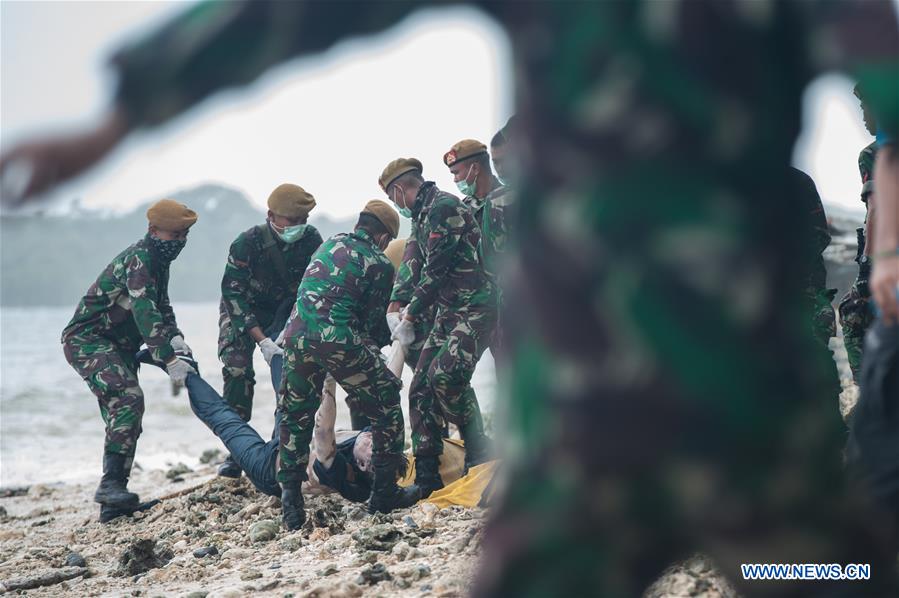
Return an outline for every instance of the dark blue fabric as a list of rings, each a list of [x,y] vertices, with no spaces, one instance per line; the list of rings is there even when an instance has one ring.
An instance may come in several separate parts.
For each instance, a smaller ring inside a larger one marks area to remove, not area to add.
[[[251,482],[263,493],[274,496],[280,496],[281,490],[275,478],[275,468],[278,449],[278,439],[265,442],[258,433],[237,414],[209,384],[198,375],[189,374],[186,381],[191,407],[196,416],[223,442],[235,461],[247,475]]]

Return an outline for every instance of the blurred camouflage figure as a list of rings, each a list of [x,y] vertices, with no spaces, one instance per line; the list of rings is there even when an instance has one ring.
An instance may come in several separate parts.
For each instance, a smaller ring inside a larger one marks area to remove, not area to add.
[[[412,234],[406,244],[403,260],[411,277],[397,276],[389,310],[395,309],[397,298],[410,297],[399,320],[390,320],[393,338],[408,346],[415,338],[415,322],[436,305],[434,324],[422,350],[409,391],[410,416],[412,427],[413,452],[416,458],[416,482],[425,497],[443,486],[439,472],[439,457],[442,451],[442,422],[447,420],[458,426],[466,451],[466,468],[487,461],[487,440],[476,395],[470,384],[472,374],[491,337],[495,320],[495,288],[484,268],[479,254],[481,235],[470,209],[454,196],[438,189],[434,183],[423,179],[421,161],[401,157],[387,165],[379,178],[379,185],[405,215],[412,218]]]
[[[668,563],[701,548],[746,592],[788,595],[895,595],[895,547],[885,547],[884,526],[847,486],[841,466],[842,425],[836,407],[821,401],[829,385],[829,357],[813,336],[803,289],[809,274],[800,256],[813,242],[802,228],[803,208],[789,196],[786,170],[800,126],[800,94],[814,75],[832,68],[849,70],[861,83],[880,128],[896,135],[899,107],[895,77],[899,52],[894,6],[887,0],[821,0],[766,2],[699,0],[680,2],[479,2],[507,31],[514,50],[522,167],[516,221],[518,283],[507,291],[513,385],[506,389],[512,469],[509,486],[485,537],[485,556],[475,595],[638,595]],[[93,132],[20,146],[6,160],[31,159],[37,166],[24,192],[77,172],[103,155],[130,129],[162,123],[221,88],[250,81],[273,63],[325,50],[343,38],[381,31],[405,18],[419,3],[258,2],[202,4],[116,55],[119,83],[115,108]],[[872,580],[864,582],[746,582],[740,577],[740,562],[871,563]],[[64,159],[72,143],[84,148],[75,161]],[[895,282],[886,271],[883,296]]]
[[[404,422],[400,404],[401,382],[388,369],[381,357],[380,348],[389,342],[389,332],[384,318],[394,275],[393,267],[383,251],[399,231],[399,216],[386,202],[374,200],[365,205],[353,233],[334,235],[315,252],[298,289],[296,311],[285,332],[286,361],[279,407],[283,415],[280,427],[280,460],[277,478],[282,487],[282,508],[287,529],[298,529],[305,520],[300,483],[306,479],[310,445],[325,376],[328,372],[354,398],[372,422],[372,440],[374,479],[369,505],[370,510],[385,512],[414,504],[420,498],[417,486],[400,490],[396,483],[399,470],[406,464],[403,458]]]
[[[246,422],[251,419],[255,379],[252,361],[254,349],[258,345],[267,363],[282,351],[270,337],[269,327],[281,328],[285,322],[275,322],[276,314],[282,313],[285,320],[288,312],[283,306],[294,303],[298,286],[312,254],[323,241],[315,227],[307,223],[309,213],[315,206],[315,198],[299,186],[283,183],[273,191],[268,199],[267,223],[255,226],[240,234],[231,245],[221,286],[222,294],[220,309],[218,349],[224,381],[223,397]],[[241,471],[230,455],[219,468],[219,476],[240,477]]]
[[[98,400],[101,414],[106,427],[102,479],[93,499],[106,509],[125,510],[138,508],[139,498],[126,490],[144,412],[144,400],[137,376],[138,365],[134,356],[144,342],[158,362],[165,364],[174,384],[181,385],[192,368],[176,357],[176,352],[190,356],[191,352],[178,328],[168,294],[169,266],[184,247],[189,229],[196,221],[197,214],[180,203],[167,199],[156,202],[147,210],[148,232],[146,236],[120,253],[102,272],[79,303],[73,317],[63,331],[61,340],[67,361],[86,382]]]
[[[859,384],[861,369],[862,351],[865,333],[874,321],[874,315],[868,282],[871,267],[866,238],[870,236],[868,232],[872,230],[876,212],[873,197],[873,172],[877,149],[876,140],[861,150],[858,159],[859,170],[862,181],[861,201],[865,204],[866,210],[865,228],[857,228],[857,254],[855,259],[859,267],[856,279],[839,303],[839,315],[850,366],[854,380]],[[855,95],[859,98],[862,109],[865,128],[873,136],[877,130],[876,121],[865,101],[861,88],[857,85],[854,90]]]

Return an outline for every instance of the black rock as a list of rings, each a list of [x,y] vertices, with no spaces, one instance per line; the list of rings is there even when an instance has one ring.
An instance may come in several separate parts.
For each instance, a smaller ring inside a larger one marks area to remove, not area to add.
[[[199,548],[193,551],[193,556],[197,558],[202,558],[208,556],[214,556],[218,554],[218,549],[214,546],[207,546],[205,547]]]
[[[75,552],[72,552],[67,555],[64,560],[64,566],[86,567],[86,561],[83,556]]]

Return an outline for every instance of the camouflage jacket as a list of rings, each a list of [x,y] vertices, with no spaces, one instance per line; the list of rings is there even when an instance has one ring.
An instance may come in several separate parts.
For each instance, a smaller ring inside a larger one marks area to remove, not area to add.
[[[479,254],[481,237],[479,228],[470,209],[454,196],[438,189],[433,182],[426,182],[418,192],[416,204],[412,211],[412,233],[407,241],[402,264],[397,274],[391,300],[408,303],[408,312],[414,316],[422,314],[436,301],[438,307],[457,311],[484,309],[491,304],[495,294],[495,288],[485,271]]]
[[[861,150],[858,159],[859,170],[863,185],[861,193],[861,200],[867,205],[868,199],[873,190],[873,172],[877,149],[877,142],[875,141]]]
[[[61,334],[63,342],[70,336],[102,337],[110,340],[130,351],[137,351],[144,342],[158,361],[168,362],[175,354],[169,342],[173,336],[182,334],[177,326],[175,316],[168,297],[169,265],[158,258],[148,235],[121,252],[102,272],[78,304],[74,315]]]
[[[388,258],[376,245],[367,231],[359,229],[351,233],[337,234],[323,243],[313,256],[297,292],[296,308],[286,332],[285,337],[302,337],[308,340],[353,344],[373,344],[379,348],[390,343],[390,334],[385,317],[395,270]]]
[[[497,186],[482,199],[471,196],[465,197],[463,201],[472,211],[481,231],[481,257],[486,270],[491,275],[496,275],[496,256],[505,252],[508,248],[509,226],[513,218],[511,211],[514,206],[514,195],[508,187],[497,182]]]
[[[297,289],[312,255],[322,242],[321,236],[313,226],[309,225],[302,237],[294,243],[285,243],[272,233],[276,249],[281,252],[288,277],[285,281],[265,247],[265,229],[268,225],[255,226],[240,234],[231,245],[221,286],[222,294],[219,313],[230,318],[233,330],[244,333],[255,326],[266,327],[280,304],[284,301],[296,297]]]

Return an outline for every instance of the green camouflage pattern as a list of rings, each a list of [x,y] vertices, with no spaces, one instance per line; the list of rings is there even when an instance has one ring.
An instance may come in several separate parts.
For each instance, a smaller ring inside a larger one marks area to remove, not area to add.
[[[65,337],[63,344],[66,360],[85,381],[92,392],[97,398],[105,429],[104,449],[106,453],[118,453],[130,458],[134,456],[137,441],[142,429],[141,424],[144,411],[144,400],[137,376],[138,365],[134,356],[135,352],[102,337],[73,334]]]
[[[356,345],[308,340],[300,336],[291,336],[285,340],[285,366],[278,406],[283,415],[280,425],[280,463],[277,478],[280,483],[306,479],[306,469],[309,459],[309,445],[313,434],[315,414],[320,404],[322,388],[326,374],[330,373],[371,423],[372,429],[373,459],[380,455],[389,462],[400,464],[404,441],[404,421],[400,403],[401,381],[389,371],[381,357],[380,351],[369,345]]]
[[[122,351],[135,353],[145,343],[156,360],[165,363],[174,358],[174,351],[170,345],[171,337],[182,334],[178,328],[168,294],[169,264],[158,258],[148,235],[123,251],[105,268],[80,301],[71,320],[62,332],[62,343],[70,336],[85,339],[107,339]]]
[[[394,269],[388,258],[377,246],[368,232],[363,229],[358,229],[352,233],[335,235],[322,244],[313,256],[297,292],[296,316],[292,318],[285,335],[298,336],[311,340],[354,345],[369,343],[379,348],[390,343],[390,331],[384,319],[394,277]]]
[[[445,420],[455,424],[460,428],[479,432],[483,431],[482,417],[476,395],[470,383],[476,365],[490,341],[494,326],[494,313],[485,310],[451,312],[440,310],[418,360],[409,391],[409,409],[412,432],[413,453],[417,456],[439,455],[442,451],[442,434]]]
[[[480,232],[471,212],[458,198],[437,188],[433,182],[426,182],[419,190],[416,203],[412,210],[412,232],[407,242],[402,263],[394,284],[391,300],[407,304],[407,312],[416,318],[436,302],[438,318],[441,310],[468,310],[489,309],[496,289],[484,270],[479,254]]]
[[[889,0],[773,2],[636,0],[629,2],[479,2],[484,11],[508,32],[514,52],[524,178],[518,186],[514,279],[506,292],[511,384],[506,390],[509,485],[485,535],[482,565],[474,596],[640,595],[668,564],[699,549],[709,554],[742,594],[772,593],[895,596],[897,588],[885,579],[895,567],[895,551],[882,550],[882,529],[862,521],[868,513],[848,490],[840,463],[844,429],[836,409],[820,399],[833,393],[832,360],[810,331],[811,314],[803,294],[808,265],[795,257],[812,245],[799,204],[790,200],[786,171],[801,124],[800,96],[813,76],[828,69],[846,69],[860,83],[881,128],[894,138],[899,130],[895,13]],[[163,122],[222,87],[249,82],[271,64],[325,50],[345,38],[379,32],[407,17],[417,2],[375,2],[234,2],[201,5],[116,56],[122,77],[117,100],[137,125]],[[870,562],[874,579],[867,582],[791,582],[781,585],[744,582],[739,573],[739,562]]]
[[[221,285],[222,297],[220,304],[218,355],[223,365],[222,371],[224,384],[223,397],[239,414],[245,422],[251,419],[255,380],[252,358],[257,344],[247,332],[257,326],[264,330],[271,325],[278,307],[285,301],[295,297],[297,288],[312,254],[323,241],[315,226],[308,225],[302,237],[294,243],[285,243],[272,233],[277,249],[282,255],[289,279],[284,280],[264,246],[265,241],[261,228],[268,227],[267,223],[250,228],[239,235],[231,245]]]
[[[515,204],[515,196],[508,187],[495,180],[495,186],[482,200],[471,196],[464,197],[463,202],[472,210],[481,232],[481,258],[487,272],[495,278],[496,274],[496,261],[498,257],[507,251],[510,237],[510,226],[514,217],[511,212]]]
[[[304,478],[315,416],[325,375],[328,371],[352,399],[353,407],[362,413],[372,425],[374,453],[398,459],[403,447],[404,423],[399,399],[400,381],[386,367],[379,348],[389,343],[390,334],[384,318],[395,272],[392,265],[366,230],[358,229],[352,233],[336,235],[325,241],[314,255],[298,290],[296,310],[285,330],[285,366],[278,408],[285,414],[280,427],[280,466],[278,477],[281,482]]]
[[[874,321],[874,313],[868,288],[868,278],[869,270],[860,268],[856,280],[842,298],[838,306],[840,324],[842,329],[844,342],[853,379],[858,383],[860,379],[863,347],[865,334]],[[873,191],[873,171],[877,148],[876,142],[865,147],[859,154],[858,163],[862,184],[861,199],[865,204],[867,210],[869,197]],[[864,232],[859,241],[864,242]]]
[[[861,201],[867,205],[868,197],[873,191],[873,178],[874,164],[876,159],[877,145],[876,140],[861,150],[858,159],[858,165],[861,179],[863,185],[861,193]]]

